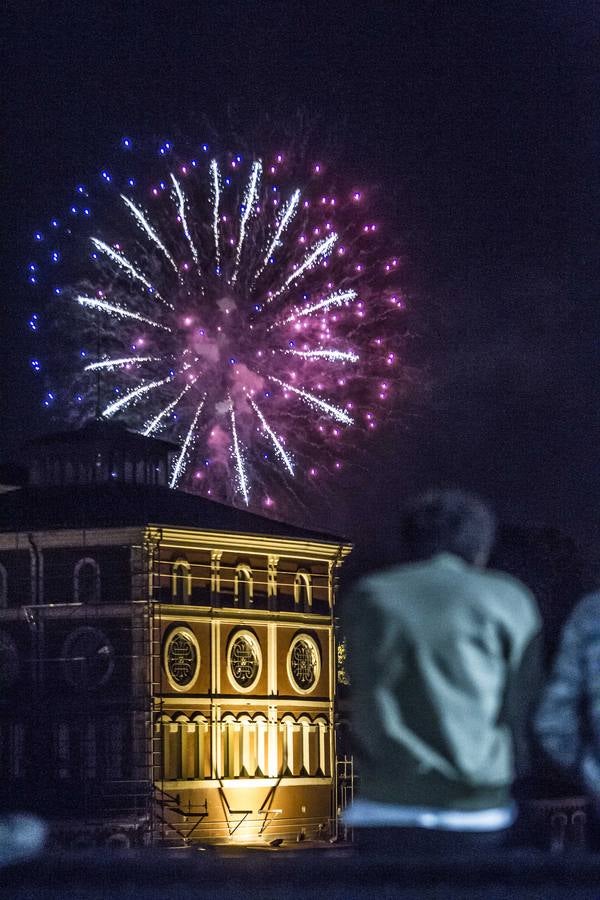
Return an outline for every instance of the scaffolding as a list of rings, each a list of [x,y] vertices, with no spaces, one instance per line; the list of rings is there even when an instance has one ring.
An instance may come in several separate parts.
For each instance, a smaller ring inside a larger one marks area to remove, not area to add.
[[[354,763],[353,756],[344,756],[336,760],[334,792],[335,804],[335,816],[333,833],[336,840],[353,841],[353,829],[343,824],[343,813],[352,802],[354,797],[355,782]]]
[[[149,844],[154,832],[153,774],[152,745],[148,739],[152,731],[152,663],[148,649],[148,635],[152,633],[153,611],[149,589],[135,595],[135,586],[149,585],[148,557],[142,546],[130,546],[131,602],[119,596],[110,581],[103,583],[105,600],[92,603],[43,603],[41,578],[22,583],[20,593],[30,593],[32,603],[5,608],[0,623],[3,634],[13,634],[29,647],[29,663],[21,669],[29,684],[12,698],[6,690],[0,710],[0,753],[6,775],[3,785],[4,804],[17,808],[28,808],[41,814],[50,823],[51,839],[58,845],[90,845],[106,843],[122,846]],[[77,543],[69,542],[71,572],[73,555],[89,553],[88,533],[83,530]],[[123,689],[112,687],[115,669],[123,676]],[[36,575],[41,567],[41,555],[36,551]],[[67,677],[67,692],[59,687]],[[52,594],[46,580],[45,595]],[[93,689],[85,690],[87,677]]]

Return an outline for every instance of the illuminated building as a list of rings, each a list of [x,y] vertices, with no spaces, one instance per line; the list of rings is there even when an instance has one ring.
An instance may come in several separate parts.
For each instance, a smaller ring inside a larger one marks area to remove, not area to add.
[[[331,536],[306,531],[169,488],[165,484],[176,446],[132,433],[113,423],[94,423],[74,433],[49,436],[33,444],[26,459],[30,484],[5,483],[0,494],[0,751],[3,804],[37,811],[49,820],[58,841],[87,843],[204,842],[294,840],[327,836],[333,813],[335,656],[333,618],[336,571],[350,547]]]

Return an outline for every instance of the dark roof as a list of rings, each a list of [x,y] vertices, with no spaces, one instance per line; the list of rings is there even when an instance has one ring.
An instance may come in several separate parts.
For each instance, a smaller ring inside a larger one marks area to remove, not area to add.
[[[14,464],[0,464],[0,485],[14,485],[12,486],[24,485],[28,479],[28,472],[25,467]]]
[[[90,421],[80,428],[43,435],[28,441],[24,448],[25,454],[29,450],[36,450],[59,446],[76,448],[83,445],[96,446],[104,446],[109,445],[123,449],[139,449],[147,451],[152,448],[166,452],[173,452],[179,449],[179,445],[172,442],[152,437],[145,436],[137,432],[129,430],[123,423],[116,421],[99,419]]]
[[[151,524],[325,541],[331,543],[342,543],[343,539],[331,534],[304,529],[181,491],[157,486],[137,486],[120,482],[112,484],[55,486],[29,486],[0,496],[0,532],[64,529],[133,527]]]

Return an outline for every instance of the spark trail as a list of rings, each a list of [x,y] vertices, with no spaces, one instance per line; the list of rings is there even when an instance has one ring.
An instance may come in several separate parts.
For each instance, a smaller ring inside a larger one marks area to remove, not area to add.
[[[192,238],[186,216],[186,206],[185,197],[181,186],[173,174],[171,172],[171,177],[178,206],[178,210],[184,232],[186,237],[196,266],[199,267],[200,265],[198,253]]]
[[[174,466],[170,482],[170,488],[176,487],[185,468],[186,460],[192,439],[192,437],[205,401],[204,396],[198,405],[193,419],[186,435],[183,446]]]
[[[108,418],[112,416],[119,410],[135,400],[165,384],[172,379],[169,377],[142,385],[134,389],[116,401],[108,405],[102,412],[103,417]]]

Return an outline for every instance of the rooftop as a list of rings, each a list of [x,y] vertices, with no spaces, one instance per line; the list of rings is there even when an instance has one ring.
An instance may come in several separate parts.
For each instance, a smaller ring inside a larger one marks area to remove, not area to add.
[[[0,532],[17,532],[66,529],[132,527],[156,524],[222,531],[285,537],[339,544],[343,539],[330,533],[308,530],[188,493],[161,486],[136,485],[120,482],[112,483],[60,486],[28,486],[0,495]]]
[[[125,424],[118,421],[99,419],[89,421],[80,428],[46,434],[28,441],[24,448],[26,454],[32,450],[36,452],[42,449],[69,447],[75,448],[79,446],[87,445],[99,447],[114,446],[124,450],[130,449],[139,450],[147,452],[153,449],[171,452],[179,450],[179,445],[170,441],[143,435],[127,428]]]

